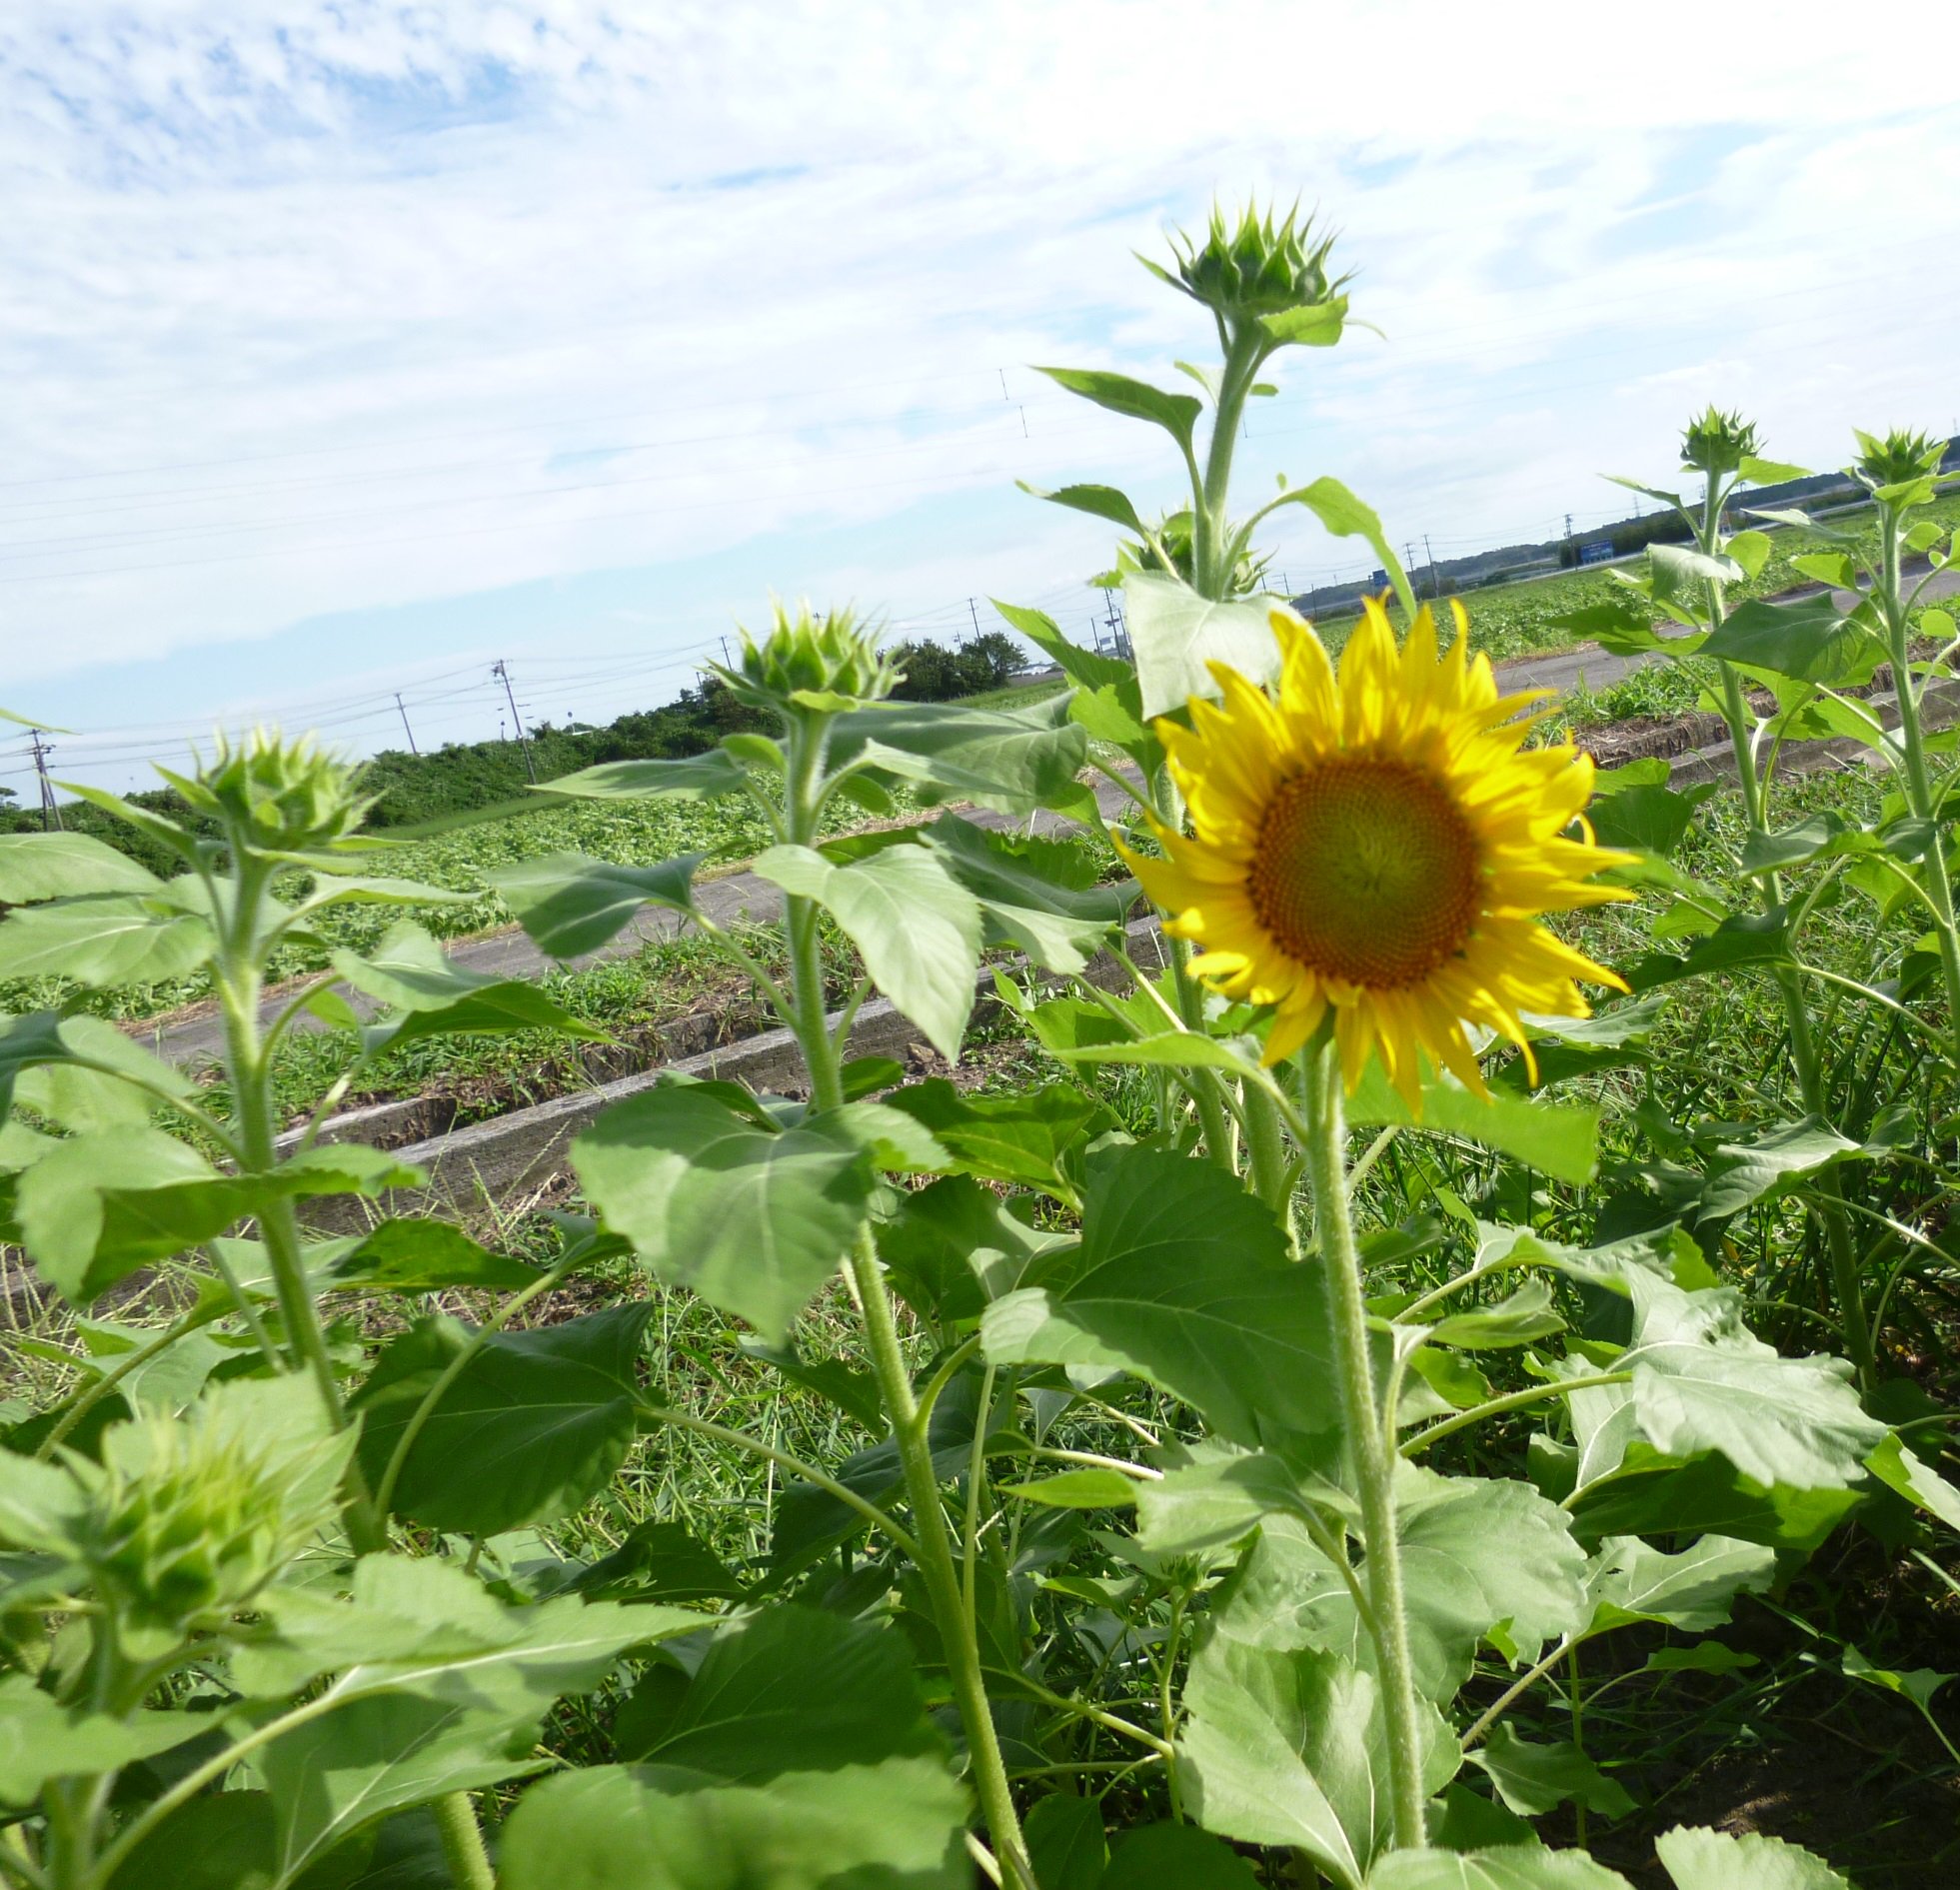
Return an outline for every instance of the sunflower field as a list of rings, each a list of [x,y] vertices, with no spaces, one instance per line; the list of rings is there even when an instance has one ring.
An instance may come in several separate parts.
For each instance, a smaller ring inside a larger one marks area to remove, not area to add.
[[[401,849],[364,832],[359,778],[309,742],[256,737],[179,783],[197,828],[97,794],[171,873],[72,833],[0,837],[0,981],[61,971],[53,1005],[0,1019],[0,1223],[9,1332],[0,1417],[0,1881],[29,1890],[1908,1890],[1960,1868],[1960,1752],[1946,1694],[1960,1641],[1954,1145],[1960,1098],[1950,568],[1960,556],[1932,439],[1857,434],[1858,526],[1750,514],[1748,488],[1790,479],[1741,416],[1707,411],[1680,438],[1685,490],[1641,486],[1690,532],[1567,606],[1561,634],[1656,662],[1724,731],[1725,778],[1675,782],[1664,758],[1598,769],[1541,692],[1503,693],[1471,609],[1418,607],[1375,512],[1325,476],[1233,510],[1232,447],[1278,356],[1340,342],[1348,299],[1311,224],[1252,212],[1178,241],[1155,273],[1215,328],[1219,356],[1175,390],[1105,371],[1046,370],[1065,390],[1162,435],[1190,501],[1157,519],[1105,484],[1038,495],[1113,525],[1135,662],[1078,648],[1037,612],[997,607],[1068,679],[1052,698],[983,706],[897,701],[895,660],[852,615],[783,609],[716,676],[767,724],[688,760],[607,763],[553,783],[593,852],[513,853],[487,874],[499,904],[552,958],[580,958],[665,908],[784,1030],[798,1073],[773,1091],[674,1069],[617,1087],[523,1197],[437,1202],[415,1160],[333,1131],[364,1071],[426,1040],[607,1036],[551,987],[461,966],[422,920],[475,895],[402,876]],[[1262,589],[1261,524],[1291,505],[1369,548],[1391,582],[1337,649]],[[781,919],[737,933],[697,905],[702,854],[604,848],[711,807],[753,837]],[[178,978],[210,991],[224,1029],[219,1079],[199,1082],[102,1015],[114,993]],[[301,1027],[340,1043],[335,1077],[290,1130],[282,1082]],[[857,1045],[877,1015],[918,1040],[915,1068]]]

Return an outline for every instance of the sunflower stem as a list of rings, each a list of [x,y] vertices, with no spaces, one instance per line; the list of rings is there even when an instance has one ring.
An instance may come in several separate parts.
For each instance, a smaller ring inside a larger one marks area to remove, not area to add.
[[[1815,1211],[1823,1229],[1843,1341],[1861,1383],[1870,1383],[1875,1361],[1873,1340],[1862,1296],[1862,1274],[1836,1172],[1820,1177]],[[1756,724],[1738,671],[1727,661],[1718,659],[1723,717],[1729,731],[1748,836],[1752,839],[1768,835],[1767,785],[1757,769],[1754,743]],[[1804,1110],[1829,1125],[1832,1114],[1827,1076],[1819,1053],[1800,977],[1788,969],[1775,978],[1785,1012],[1792,1064]],[[1726,493],[1712,473],[1705,488],[1698,544],[1705,556],[1719,556],[1722,550],[1721,517]],[[1720,579],[1705,579],[1705,607],[1710,631],[1719,628],[1726,618],[1725,592]],[[1764,913],[1774,912],[1784,904],[1781,876],[1768,874],[1757,883]]]
[[[1305,1145],[1337,1375],[1360,1502],[1365,1566],[1389,1763],[1394,1848],[1417,1848],[1425,1842],[1422,1748],[1410,1653],[1393,1488],[1396,1460],[1387,1438],[1370,1366],[1363,1279],[1347,1193],[1344,1163],[1345,1129],[1337,1054],[1331,1031],[1325,1025],[1301,1055]]]

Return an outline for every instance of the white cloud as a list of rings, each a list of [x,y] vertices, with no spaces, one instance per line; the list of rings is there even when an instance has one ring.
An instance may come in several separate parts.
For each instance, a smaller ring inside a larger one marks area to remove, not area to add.
[[[895,550],[889,523],[922,497],[1113,472],[1171,496],[1151,439],[1070,405],[1019,364],[1117,358],[1140,367],[1202,348],[1202,324],[1127,260],[1218,189],[1302,189],[1343,226],[1359,311],[1388,331],[1294,366],[1247,459],[1348,478],[1403,532],[1507,536],[1591,508],[1600,467],[1664,468],[1683,412],[1709,397],[1757,408],[1779,452],[1835,454],[1854,420],[1945,422],[1957,397],[1946,338],[1960,222],[1960,114],[1917,106],[1908,68],[1948,69],[1956,35],[1947,9],[1892,7],[1884,36],[1805,31],[1651,3],[1631,19],[1558,7],[1074,4],[626,6],[156,0],[116,6],[13,0],[0,34],[0,180],[12,265],[0,285],[0,367],[8,386],[0,492],[0,622],[18,683],[271,633],[315,614],[431,600],[724,550],[742,602],[771,580],[919,610],[976,591],[1046,587],[1099,557],[1106,533],[1038,513],[1004,539],[993,507]],[[773,534],[830,522],[874,544],[808,573],[772,569]],[[1281,553],[1354,564],[1298,528]]]

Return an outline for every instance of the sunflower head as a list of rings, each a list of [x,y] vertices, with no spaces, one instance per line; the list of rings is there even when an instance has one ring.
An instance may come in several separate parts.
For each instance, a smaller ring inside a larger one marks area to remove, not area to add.
[[[1591,878],[1632,858],[1597,848],[1581,818],[1593,783],[1590,759],[1569,745],[1524,746],[1539,717],[1525,712],[1544,692],[1500,698],[1487,658],[1468,654],[1466,617],[1453,605],[1457,636],[1444,655],[1425,607],[1399,651],[1383,608],[1371,600],[1336,672],[1311,628],[1286,609],[1271,613],[1284,661],[1275,695],[1216,665],[1222,704],[1191,703],[1191,728],[1157,725],[1192,819],[1190,837],[1157,827],[1161,859],[1126,858],[1173,933],[1200,945],[1190,967],[1229,997],[1273,1008],[1265,1061],[1288,1057],[1330,1017],[1350,1090],[1374,1053],[1413,1109],[1419,1106],[1423,1059],[1485,1092],[1465,1025],[1482,1025],[1529,1049],[1524,1015],[1586,1016],[1578,979],[1624,988],[1621,980],[1556,938],[1541,918],[1628,896]]]
[[[786,712],[798,708],[837,708],[848,702],[881,700],[903,678],[891,659],[879,650],[877,632],[848,609],[815,615],[805,603],[793,615],[778,602],[769,634],[759,641],[744,629],[741,654],[733,666],[708,665],[740,700],[754,707]]]
[[[1882,439],[1862,432],[1856,434],[1861,451],[1854,469],[1864,484],[1875,491],[1890,492],[1903,488],[1909,492],[1938,473],[1947,443],[1925,433],[1895,429]],[[1919,502],[1915,491],[1912,502]]]
[[[1739,471],[1745,459],[1754,457],[1758,451],[1757,429],[1753,423],[1744,420],[1739,411],[1724,413],[1710,405],[1703,414],[1690,421],[1682,436],[1681,453],[1683,466],[1717,477]]]

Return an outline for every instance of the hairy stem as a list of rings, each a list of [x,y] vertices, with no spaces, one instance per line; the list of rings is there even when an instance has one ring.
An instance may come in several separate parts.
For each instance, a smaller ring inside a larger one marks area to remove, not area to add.
[[[454,1791],[439,1797],[431,1807],[438,1827],[444,1859],[456,1890],[496,1890],[496,1879],[477,1819],[471,1795],[466,1791]]]
[[[1389,1758],[1392,1822],[1396,1848],[1415,1848],[1424,1842],[1422,1751],[1409,1646],[1393,1488],[1395,1453],[1383,1429],[1370,1367],[1363,1280],[1347,1194],[1344,1164],[1345,1128],[1334,1044],[1325,1032],[1303,1052],[1303,1089],[1307,1163],[1312,1185],[1323,1276],[1350,1454],[1358,1486],[1367,1577]]]

